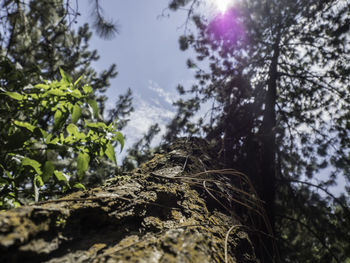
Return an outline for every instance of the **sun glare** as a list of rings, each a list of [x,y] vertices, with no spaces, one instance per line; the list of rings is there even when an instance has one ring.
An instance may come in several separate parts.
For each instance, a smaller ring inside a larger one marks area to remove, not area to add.
[[[218,9],[222,14],[225,13],[229,6],[232,1],[233,0],[214,0],[214,2],[216,5]]]

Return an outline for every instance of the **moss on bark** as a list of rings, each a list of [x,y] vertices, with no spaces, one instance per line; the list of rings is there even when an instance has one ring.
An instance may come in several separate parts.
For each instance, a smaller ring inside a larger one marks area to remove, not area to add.
[[[212,200],[198,185],[185,179],[208,168],[215,168],[211,161],[210,153],[205,151],[205,141],[187,142],[183,140],[168,149],[165,153],[156,155],[150,162],[144,164],[138,169],[127,175],[113,178],[100,187],[74,193],[57,200],[26,206],[0,213],[0,262],[106,262],[110,263],[115,262],[225,262],[225,245],[227,245],[227,262],[257,262],[252,245],[245,230],[235,218]],[[226,243],[225,238],[228,231],[234,225],[231,232]]]

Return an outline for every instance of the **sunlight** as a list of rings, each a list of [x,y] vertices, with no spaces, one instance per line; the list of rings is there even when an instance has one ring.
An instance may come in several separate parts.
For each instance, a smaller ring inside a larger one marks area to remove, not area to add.
[[[239,10],[230,6],[230,8],[227,8],[225,13],[216,14],[216,16],[212,18],[208,25],[207,30],[207,34],[210,36],[211,40],[231,48],[235,48],[238,43],[243,44],[246,40],[246,36],[244,27],[239,18],[240,16]]]
[[[215,0],[213,1],[219,11],[223,14],[225,13],[228,8],[229,8],[230,4],[232,4],[232,0]]]

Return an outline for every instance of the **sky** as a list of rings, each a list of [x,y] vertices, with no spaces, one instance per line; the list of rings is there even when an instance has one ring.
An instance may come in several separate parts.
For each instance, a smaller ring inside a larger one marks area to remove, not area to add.
[[[184,52],[179,49],[178,39],[184,32],[184,26],[187,16],[187,11],[170,12],[167,8],[169,0],[100,0],[105,16],[118,22],[120,26],[120,33],[110,40],[101,39],[94,33],[90,42],[90,48],[98,51],[100,59],[92,65],[99,72],[107,68],[115,62],[119,75],[111,81],[111,86],[107,91],[107,108],[112,108],[119,95],[124,94],[129,87],[133,90],[133,104],[135,111],[131,114],[129,125],[122,131],[126,139],[125,150],[119,155],[118,162],[124,157],[128,148],[145,134],[152,124],[158,123],[163,131],[155,140],[153,144],[158,144],[165,130],[165,126],[175,114],[175,108],[171,105],[179,96],[176,91],[176,85],[181,84],[188,88],[194,81],[194,72],[186,67],[186,59],[196,56],[191,50]],[[91,12],[92,5],[86,0],[80,0],[79,5],[79,12],[83,15],[78,20],[78,25],[87,22],[92,25]],[[338,186],[333,188],[334,192],[339,193],[339,186],[346,184],[342,177]],[[224,4],[227,0],[219,0]],[[207,0],[211,1],[220,1],[218,0]]]
[[[186,68],[186,60],[194,54],[190,51],[184,52],[179,49],[178,39],[185,29],[184,25],[187,15],[186,11],[171,12],[167,8],[168,0],[100,0],[105,16],[118,22],[120,29],[120,33],[110,40],[101,39],[94,33],[90,42],[90,48],[98,51],[100,59],[93,65],[98,72],[108,68],[114,62],[117,66],[118,76],[111,81],[111,86],[107,91],[107,108],[112,107],[120,94],[125,93],[129,86],[133,92],[135,112],[130,117],[130,121],[124,132],[126,139],[126,149],[144,134],[152,124],[159,123],[164,133],[166,123],[170,120],[175,113],[175,109],[171,104],[179,97],[175,89],[178,84],[189,86],[194,80],[194,72]],[[89,1],[79,1],[79,11],[82,15],[78,20],[78,25],[87,22],[91,25],[93,21],[90,16],[92,6]],[[155,141],[160,141],[160,135]]]

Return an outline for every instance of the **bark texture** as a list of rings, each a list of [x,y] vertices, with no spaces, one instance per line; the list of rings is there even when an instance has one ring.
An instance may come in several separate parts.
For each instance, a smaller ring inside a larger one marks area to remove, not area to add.
[[[225,245],[227,245],[227,262],[257,262],[253,247],[243,226],[227,211],[222,209],[216,200],[195,182],[203,182],[198,173],[215,167],[207,144],[201,140],[188,141],[182,140],[170,147],[167,152],[157,155],[150,161],[131,173],[111,179],[104,186],[74,193],[57,200],[22,207],[0,213],[0,262],[48,262],[52,263],[75,262],[182,262],[225,262]],[[206,181],[210,179],[211,173],[205,173]],[[196,180],[185,180],[196,176]],[[230,228],[226,243],[225,238]]]

